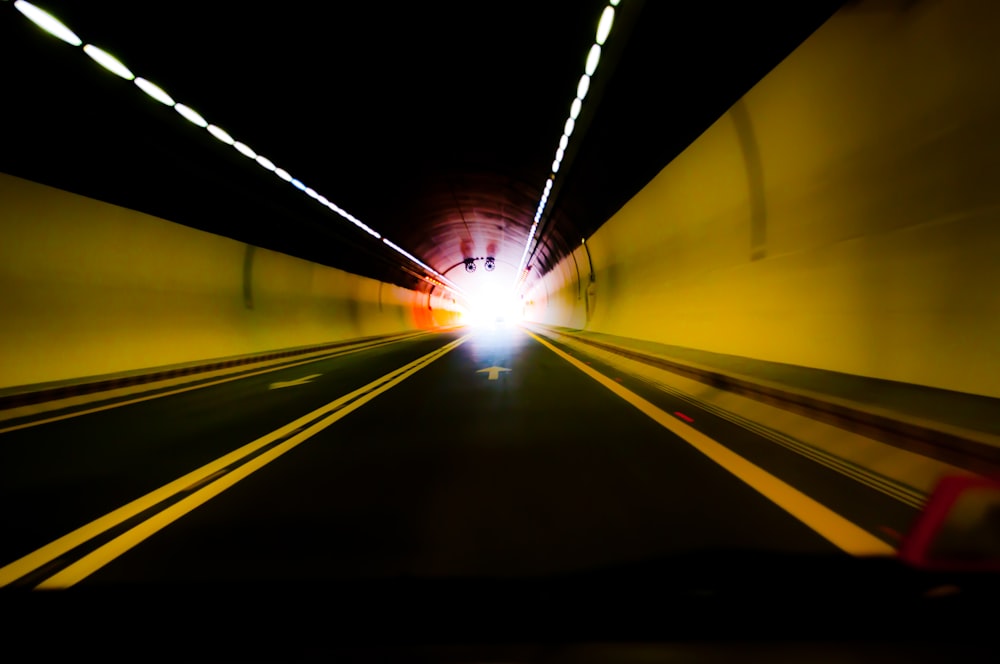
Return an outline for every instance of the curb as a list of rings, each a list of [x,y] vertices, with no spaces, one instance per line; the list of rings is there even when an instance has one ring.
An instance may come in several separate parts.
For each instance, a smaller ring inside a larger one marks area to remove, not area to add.
[[[578,342],[661,368],[719,389],[731,392],[823,422],[913,452],[981,474],[1000,476],[1000,446],[979,439],[970,432],[946,430],[926,423],[910,421],[896,416],[877,413],[849,403],[834,401],[817,394],[808,394],[711,369],[695,366],[606,343],[580,337],[574,334],[545,328],[547,332],[567,336]]]
[[[0,396],[0,411],[81,396],[187,376],[191,376],[234,367],[252,365],[284,358],[289,358],[336,349],[361,343],[382,341],[411,334],[407,333],[403,335],[383,335],[364,337],[318,345],[219,360],[202,364],[196,364],[131,375],[56,386]]]

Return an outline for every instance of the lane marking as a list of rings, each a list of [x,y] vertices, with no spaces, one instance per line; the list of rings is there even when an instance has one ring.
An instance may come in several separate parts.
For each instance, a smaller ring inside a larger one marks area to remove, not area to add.
[[[323,374],[313,374],[301,378],[288,381],[282,381],[271,383],[267,389],[271,390],[279,389],[307,384],[313,379],[320,377]]]
[[[412,339],[426,334],[421,333],[401,339],[395,339],[334,352],[330,354],[272,367],[264,368],[260,370],[249,372],[171,390],[90,408],[1,428],[0,434],[98,412],[203,388],[303,365],[323,361]]]
[[[156,532],[299,444],[396,385],[466,341],[466,335],[439,348],[265,435],[99,518],[0,568],[0,588],[41,568],[61,556],[114,528],[126,521],[182,492],[195,488],[194,492],[98,548],[39,584],[36,588],[63,588],[73,585]],[[287,437],[287,439],[228,472],[227,468],[252,456],[261,449]]]
[[[833,470],[919,511],[923,509],[927,501],[926,492],[916,488],[904,481],[865,466],[817,445],[803,441],[791,435],[719,407],[708,401],[693,397],[665,380],[637,374],[636,378],[656,388],[699,409],[731,422],[791,451]],[[590,352],[599,354],[607,362],[639,362],[618,356],[612,356],[611,351],[591,349]],[[558,335],[567,343],[573,343],[564,335]]]
[[[662,381],[639,377],[643,381],[661,391],[667,393],[696,407],[735,424],[800,455],[861,483],[919,511],[925,506],[927,498],[925,494],[910,486],[827,451],[786,434],[718,407],[708,402],[700,401]]]
[[[475,373],[488,373],[488,380],[498,380],[500,373],[504,373],[512,371],[512,369],[502,367],[498,366],[493,366],[479,370]]]
[[[693,447],[840,549],[854,556],[895,555],[895,549],[883,541],[792,486],[733,452],[721,444],[677,419],[655,405],[630,391],[531,332],[526,330],[532,338],[626,401],[659,424],[684,440]]]
[[[685,421],[689,423],[695,422],[694,421],[694,419],[687,415],[679,411],[675,411],[674,414],[675,415]]]

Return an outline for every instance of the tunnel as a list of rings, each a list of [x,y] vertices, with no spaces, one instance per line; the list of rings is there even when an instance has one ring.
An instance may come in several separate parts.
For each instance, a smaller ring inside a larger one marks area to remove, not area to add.
[[[886,640],[910,661],[987,661],[998,554],[995,514],[1000,464],[1000,129],[1000,6],[989,0],[860,0],[801,3],[672,3],[659,0],[385,3],[145,3],[0,1],[4,129],[0,154],[0,592],[26,641],[53,627],[73,637],[62,654],[140,647],[177,656],[195,641],[215,644],[209,654],[343,654],[374,643],[429,648],[451,643],[503,645],[491,654],[420,650],[430,661],[655,661],[651,655],[737,657],[740,644],[797,643],[770,654],[802,662],[817,657],[812,641],[861,643],[825,654],[865,662],[871,637]],[[924,525],[980,494],[988,560],[958,556],[935,568]],[[545,650],[528,643],[670,643],[675,650]],[[225,615],[244,626],[242,641],[220,639]],[[109,637],[98,624],[126,625]]]

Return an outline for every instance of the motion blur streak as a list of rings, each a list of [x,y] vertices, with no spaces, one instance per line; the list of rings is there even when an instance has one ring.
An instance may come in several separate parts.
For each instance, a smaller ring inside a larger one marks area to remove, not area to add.
[[[683,439],[695,448],[845,552],[857,556],[892,555],[895,549],[783,481],[746,460],[692,427],[680,423],[668,413],[552,345],[535,334],[531,334],[532,338],[638,409],[644,414]]]
[[[1000,282],[1000,192],[994,184],[1000,169],[1000,82],[995,64],[1000,56],[999,3],[965,0],[954,2],[850,2],[716,121],[585,242],[527,288],[525,318],[539,322],[713,352],[1000,398],[996,343],[1000,335],[1000,309],[993,284]]]
[[[1000,3],[989,0],[884,0],[729,3],[622,2],[596,60],[595,30],[607,0],[533,2],[531,17],[502,2],[399,3],[389,21],[379,3],[338,3],[337,40],[306,0],[287,0],[276,13],[239,9],[240,31],[221,3],[200,3],[196,20],[166,0],[143,1],[158,30],[137,30],[115,1],[50,0],[67,23],[206,116],[159,101],[23,19],[10,2],[0,2],[0,52],[6,103],[0,183],[0,407],[12,410],[122,381],[369,340],[394,342],[303,366],[168,393],[109,409],[104,402],[9,417],[0,433],[0,566],[45,550],[12,585],[32,586],[88,554],[92,558],[48,583],[58,586],[172,581],[413,575],[545,575],[715,552],[732,561],[760,551],[837,557],[889,554],[943,474],[994,474],[1000,466],[999,284],[1000,280]],[[279,445],[303,433],[282,427],[453,340],[458,322],[478,322],[471,341],[242,482],[213,465],[253,440]],[[146,495],[169,502],[141,503],[159,516],[118,509]],[[498,47],[455,49],[456,34]],[[167,528],[163,523],[216,492],[222,492]],[[513,321],[529,326],[548,347],[530,339]]]
[[[352,412],[397,385],[466,341],[468,337],[462,337],[313,412],[308,414],[253,442],[164,486],[0,569],[0,586],[4,586],[70,551],[75,547],[101,534],[178,493],[198,486],[197,491],[145,521],[39,584],[39,588],[61,588],[73,585],[145,539]],[[294,433],[291,437],[261,454],[253,456],[255,452]]]

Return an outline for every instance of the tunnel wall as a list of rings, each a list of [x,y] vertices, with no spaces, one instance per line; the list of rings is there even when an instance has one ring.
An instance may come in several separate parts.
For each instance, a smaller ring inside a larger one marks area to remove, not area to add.
[[[439,297],[429,303],[426,295],[235,241],[8,175],[0,174],[0,388],[107,374],[429,328],[453,322],[454,315]]]
[[[592,312],[596,297],[596,283],[591,283],[591,274],[585,248],[581,247],[575,248],[570,256],[561,261],[532,287],[529,287],[524,303],[522,314],[525,319],[579,329],[587,328],[588,314]]]
[[[758,84],[586,241],[597,273],[590,315],[585,314],[568,257],[528,293],[527,318],[543,322],[717,352],[1000,397],[1000,122],[1000,39],[1000,3],[983,0],[882,1],[849,3]]]

